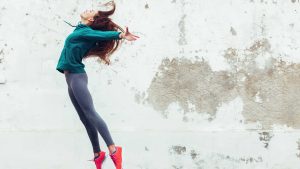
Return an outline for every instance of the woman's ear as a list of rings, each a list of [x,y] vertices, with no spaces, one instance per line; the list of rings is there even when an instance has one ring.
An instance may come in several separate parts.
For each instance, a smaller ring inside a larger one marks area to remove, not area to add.
[[[89,18],[88,17],[88,21],[93,22],[94,21],[93,17]]]

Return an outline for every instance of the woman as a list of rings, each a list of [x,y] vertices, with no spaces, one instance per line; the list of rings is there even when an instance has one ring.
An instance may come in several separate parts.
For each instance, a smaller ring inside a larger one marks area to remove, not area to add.
[[[103,11],[87,10],[80,14],[81,20],[71,34],[67,37],[56,68],[60,73],[64,73],[68,87],[68,93],[72,103],[74,106],[80,118],[86,129],[93,148],[94,158],[89,161],[94,161],[97,169],[101,169],[102,164],[106,157],[105,152],[100,149],[97,132],[99,132],[104,140],[109,151],[109,155],[117,169],[122,169],[122,146],[115,146],[107,126],[103,119],[99,116],[94,107],[92,98],[87,86],[88,82],[88,78],[84,69],[85,65],[82,63],[82,59],[93,56],[98,57],[107,64],[110,65],[109,57],[118,47],[121,39],[125,39],[129,41],[133,41],[140,37],[129,32],[127,26],[125,33],[123,29],[112,21],[109,16],[113,14],[115,10],[115,5],[112,1],[113,8],[108,11]],[[118,33],[117,28],[123,31]]]

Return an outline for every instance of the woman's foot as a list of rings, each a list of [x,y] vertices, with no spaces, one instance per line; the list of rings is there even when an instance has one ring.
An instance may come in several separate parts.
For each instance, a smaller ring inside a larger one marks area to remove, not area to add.
[[[122,147],[118,146],[115,146],[116,150],[116,151],[111,154],[109,154],[116,168],[117,169],[122,169]]]
[[[94,161],[95,164],[97,169],[102,169],[102,165],[106,158],[105,153],[104,151],[100,151],[98,155],[99,156],[94,157],[94,159],[89,161]]]

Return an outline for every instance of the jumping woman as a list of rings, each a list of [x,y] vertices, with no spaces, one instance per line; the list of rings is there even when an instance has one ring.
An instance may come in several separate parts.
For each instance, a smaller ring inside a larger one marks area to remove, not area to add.
[[[109,16],[113,14],[115,10],[115,3],[111,2],[113,7],[110,11],[87,10],[80,14],[81,21],[79,21],[74,30],[66,39],[56,68],[59,72],[64,74],[68,88],[68,93],[72,103],[81,121],[85,127],[93,148],[94,157],[91,161],[95,163],[97,169],[101,169],[103,162],[106,158],[105,152],[100,149],[98,137],[98,131],[108,147],[109,155],[117,169],[122,169],[122,146],[116,146],[105,122],[98,114],[94,107],[92,98],[87,86],[88,82],[88,77],[84,68],[86,66],[82,63],[82,59],[89,57],[95,56],[108,65],[110,64],[109,57],[118,47],[119,43],[123,39],[130,41],[134,41],[139,37],[129,32],[127,26],[124,32],[124,30],[110,19]],[[117,31],[119,28],[121,32]]]

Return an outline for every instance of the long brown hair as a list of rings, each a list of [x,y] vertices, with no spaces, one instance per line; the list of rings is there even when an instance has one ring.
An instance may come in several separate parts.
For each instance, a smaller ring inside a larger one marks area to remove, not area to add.
[[[122,41],[118,39],[115,39],[111,40],[107,40],[97,41],[95,46],[91,48],[88,52],[84,57],[84,58],[93,57],[99,57],[99,59],[105,62],[105,64],[109,65],[111,63],[110,62],[109,58],[112,53],[114,53],[119,46]],[[112,9],[108,11],[104,11],[98,10],[98,13],[93,17],[94,19],[93,24],[89,25],[92,29],[96,30],[109,31],[116,31],[119,29],[123,32],[125,31],[118,25],[113,22],[109,16],[113,14],[115,11],[116,6],[114,2],[115,1],[111,1],[103,5],[107,6],[111,4],[112,5]]]

